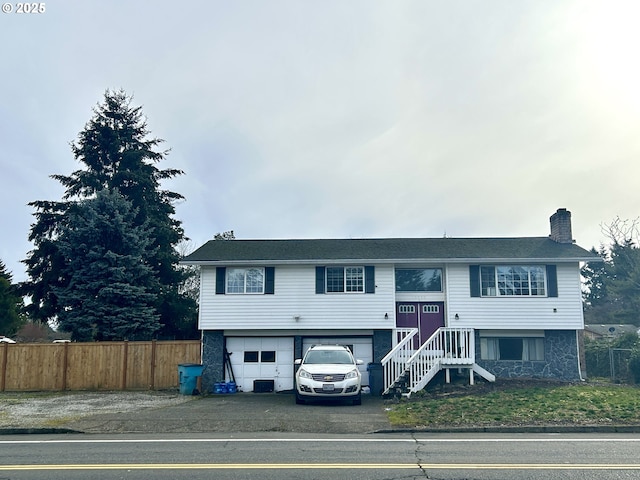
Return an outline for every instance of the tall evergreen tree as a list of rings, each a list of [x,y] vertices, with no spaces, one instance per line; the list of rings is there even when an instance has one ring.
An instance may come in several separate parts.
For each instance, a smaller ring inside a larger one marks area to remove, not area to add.
[[[58,238],[69,222],[69,210],[75,202],[94,197],[101,189],[117,190],[135,207],[135,225],[147,224],[154,234],[153,253],[148,259],[158,281],[156,309],[160,314],[163,327],[158,336],[177,338],[193,336],[196,331],[195,302],[178,291],[184,275],[177,267],[179,257],[175,247],[185,238],[181,223],[173,217],[175,213],[173,202],[183,198],[180,194],[159,188],[161,182],[184,173],[180,169],[158,169],[156,164],[165,159],[168,152],[158,149],[163,140],[151,137],[141,107],[132,106],[130,97],[123,91],[106,91],[103,102],[94,108],[92,117],[71,146],[73,155],[83,166],[69,175],[53,175],[66,189],[61,201],[35,201],[29,204],[37,210],[29,238],[35,245],[25,261],[30,280],[24,283],[24,294],[31,296],[29,311],[34,320],[47,321],[59,315],[62,309],[55,292],[68,286],[70,279],[66,276],[65,263],[58,244]]]
[[[599,251],[592,247],[591,253],[598,255],[603,259],[603,262],[593,262],[585,264],[581,271],[583,279],[583,284],[585,288],[583,292],[583,299],[586,308],[597,308],[606,304],[609,300],[608,291],[608,282],[607,280],[609,272],[610,257],[608,252],[604,245],[601,245]]]
[[[628,323],[640,325],[640,225],[637,219],[632,222],[626,221],[616,218],[612,223],[603,227],[603,231],[610,241],[609,247],[602,246],[598,252],[605,262],[601,264],[587,264],[581,272],[585,280],[586,289],[583,296],[585,307],[585,323]]]
[[[7,270],[6,266],[0,259],[0,334],[6,336],[13,336],[24,322],[20,312],[22,305],[22,299],[18,293],[17,289],[13,282],[11,273]]]
[[[151,246],[153,237],[147,223],[137,225],[136,212],[118,191],[103,190],[97,193],[96,197],[78,202],[69,209],[67,225],[61,232],[57,242],[59,250],[65,261],[65,276],[69,281],[65,286],[53,288],[61,308],[58,314],[58,323],[61,330],[71,332],[73,340],[81,341],[104,340],[150,340],[160,327],[155,307],[157,286],[153,270],[147,260],[156,252]]]

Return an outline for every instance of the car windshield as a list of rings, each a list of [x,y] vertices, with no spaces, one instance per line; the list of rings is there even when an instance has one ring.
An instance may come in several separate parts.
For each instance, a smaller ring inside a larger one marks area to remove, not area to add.
[[[354,364],[351,355],[347,351],[333,350],[312,350],[307,353],[304,362],[306,364]]]

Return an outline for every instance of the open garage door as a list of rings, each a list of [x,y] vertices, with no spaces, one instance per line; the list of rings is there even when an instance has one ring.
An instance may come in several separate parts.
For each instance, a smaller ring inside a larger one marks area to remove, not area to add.
[[[253,392],[254,380],[264,380],[273,381],[275,391],[293,390],[293,338],[289,337],[226,337],[226,347],[230,355],[230,361],[238,388],[244,392]]]
[[[363,365],[358,367],[362,375],[362,385],[369,385],[369,377],[367,369],[367,365],[373,361],[372,337],[342,337],[338,338],[328,337],[303,338],[303,356],[312,345],[322,344],[325,345],[344,345],[350,348],[355,358],[363,361]]]

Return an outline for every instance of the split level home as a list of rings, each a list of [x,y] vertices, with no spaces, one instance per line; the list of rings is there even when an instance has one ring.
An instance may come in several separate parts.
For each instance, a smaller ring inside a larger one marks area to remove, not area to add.
[[[201,266],[199,325],[203,343],[203,388],[209,392],[216,382],[235,381],[240,391],[249,392],[256,388],[283,391],[294,389],[294,362],[313,344],[344,344],[362,361],[363,385],[370,385],[376,394],[400,391],[406,395],[424,388],[440,371],[468,374],[470,383],[480,377],[492,382],[497,377],[538,377],[571,381],[581,379],[580,335],[584,327],[581,294],[580,263],[601,260],[598,256],[573,243],[570,212],[561,208],[550,217],[550,236],[509,238],[394,238],[372,239],[211,240],[185,258],[182,263]]]

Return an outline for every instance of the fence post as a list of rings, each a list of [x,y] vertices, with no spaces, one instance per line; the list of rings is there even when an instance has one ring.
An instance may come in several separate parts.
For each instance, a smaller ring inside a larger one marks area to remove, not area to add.
[[[127,385],[127,379],[128,357],[128,342],[126,339],[123,343],[123,360],[122,381],[122,385],[121,389],[125,392]]]
[[[155,390],[155,376],[156,356],[157,340],[153,338],[152,342],[151,353],[151,357],[150,362],[151,360],[150,369],[150,388],[151,390]]]
[[[8,357],[8,346],[7,342],[2,344],[3,349],[2,358],[2,370],[0,374],[0,391],[5,392],[6,380],[7,361]]]
[[[68,390],[67,389],[67,380],[68,360],[68,356],[69,342],[64,342],[63,356],[62,387],[62,391]]]

